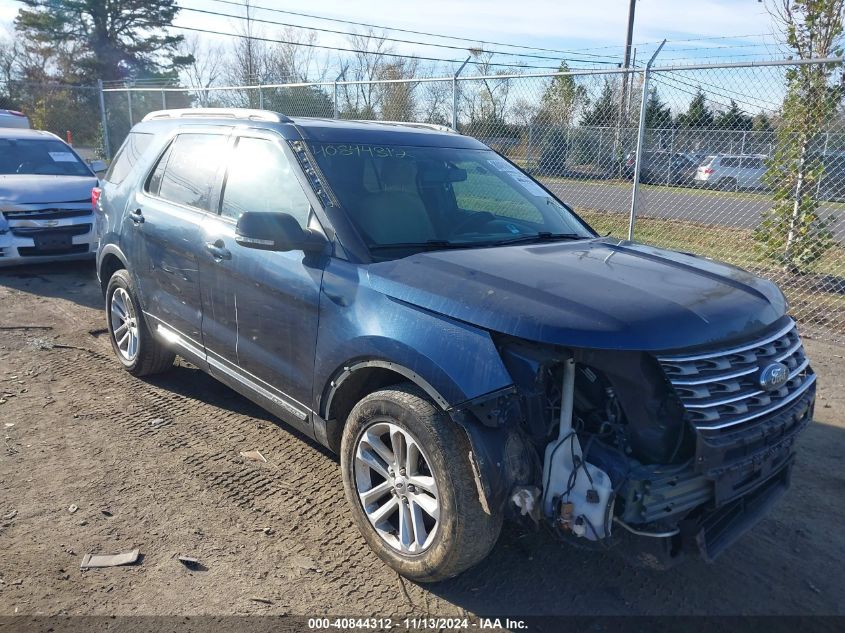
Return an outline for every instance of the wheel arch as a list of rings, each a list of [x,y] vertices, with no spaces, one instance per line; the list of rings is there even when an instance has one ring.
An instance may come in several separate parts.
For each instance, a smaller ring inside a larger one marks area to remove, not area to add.
[[[107,286],[113,274],[118,270],[128,268],[125,256],[116,245],[110,244],[102,248],[98,256],[97,269],[97,273],[102,293],[104,297]]]
[[[405,382],[410,382],[423,390],[440,409],[447,411],[450,405],[440,392],[419,374],[401,364],[382,359],[362,359],[349,363],[338,369],[327,384],[318,408],[318,412],[325,426],[324,433],[318,433],[318,439],[334,452],[339,452],[341,435],[346,418],[356,403],[369,394],[385,387]]]

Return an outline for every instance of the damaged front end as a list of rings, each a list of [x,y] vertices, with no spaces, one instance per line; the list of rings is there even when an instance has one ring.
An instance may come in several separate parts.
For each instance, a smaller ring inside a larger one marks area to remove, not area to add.
[[[513,388],[467,403],[453,414],[471,436],[480,494],[490,506],[546,523],[563,539],[603,544],[650,566],[665,567],[694,552],[711,561],[762,518],[789,485],[796,436],[812,420],[816,381],[793,323],[787,317],[758,337],[736,344],[661,354],[605,350],[567,350],[500,336],[496,341],[500,355],[514,382]]]

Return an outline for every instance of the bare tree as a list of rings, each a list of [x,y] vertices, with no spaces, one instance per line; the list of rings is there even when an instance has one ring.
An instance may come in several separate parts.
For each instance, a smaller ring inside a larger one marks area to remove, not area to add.
[[[379,84],[379,98],[381,118],[390,121],[411,121],[416,119],[416,110],[415,89],[418,83],[406,80],[416,77],[418,70],[418,59],[398,58],[384,65],[379,78],[391,82]]]
[[[450,81],[431,81],[422,83],[420,90],[422,94],[419,102],[419,106],[421,119],[425,122],[446,125],[450,124],[450,118],[452,103],[452,90]]]
[[[315,54],[316,49],[312,45],[316,43],[317,37],[316,32],[311,30],[304,31],[293,27],[286,27],[281,33],[280,41],[275,48],[275,52],[278,63],[287,73],[287,81],[293,83],[300,83],[320,81],[324,81],[328,68],[328,62],[323,60],[322,64]]]
[[[218,83],[223,74],[224,56],[224,50],[221,45],[209,43],[202,40],[195,34],[186,36],[179,48],[179,55],[192,56],[193,62],[185,67],[183,73],[186,84],[192,89],[198,104],[202,107],[207,107],[211,105],[213,100],[213,93],[207,89]]]
[[[384,37],[378,35],[371,29],[363,33],[349,36],[350,47],[356,50],[348,64],[346,76],[348,80],[367,82],[367,83],[343,86],[344,115],[349,117],[358,118],[374,118],[377,113],[380,98],[383,92],[377,84],[373,82],[383,77],[391,60],[388,54],[392,52]]]
[[[493,54],[481,49],[471,49],[470,53],[475,63],[477,74],[483,78],[474,82],[476,90],[462,90],[462,101],[466,106],[470,121],[470,125],[483,135],[489,135],[494,128],[499,127],[504,123],[504,116],[508,106],[511,84],[510,79],[505,78],[499,79],[494,76],[507,74],[501,71],[495,71],[495,67],[492,63]]]

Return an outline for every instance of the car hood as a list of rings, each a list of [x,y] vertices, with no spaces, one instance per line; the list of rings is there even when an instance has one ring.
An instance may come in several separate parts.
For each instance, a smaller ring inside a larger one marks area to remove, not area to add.
[[[704,258],[617,240],[596,239],[583,241],[430,252],[367,266],[370,286],[395,299],[496,332],[543,343],[586,348],[653,351],[689,348],[753,334],[780,319],[786,311],[786,301],[775,285],[742,270]]]
[[[27,204],[47,204],[65,202],[90,202],[92,188],[98,186],[98,179],[93,176],[56,176],[34,175],[1,175],[0,180],[0,207]]]

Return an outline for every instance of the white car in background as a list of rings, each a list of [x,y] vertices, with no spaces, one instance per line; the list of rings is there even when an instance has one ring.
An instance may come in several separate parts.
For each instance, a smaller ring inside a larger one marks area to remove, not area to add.
[[[65,259],[77,259],[94,257],[97,245],[92,204],[92,190],[100,184],[95,172],[104,171],[107,165],[101,161],[92,161],[89,165],[68,145],[53,133],[35,130],[0,127],[0,267]]]
[[[762,154],[748,155],[735,155],[719,154],[705,157],[697,169],[695,176],[695,183],[700,186],[706,186],[731,191],[743,189],[761,189],[765,186],[762,179],[767,169],[765,162],[768,156]]]
[[[29,129],[30,127],[30,123],[28,117],[22,113],[17,111],[5,109],[0,109],[0,128],[10,127],[8,128]]]

